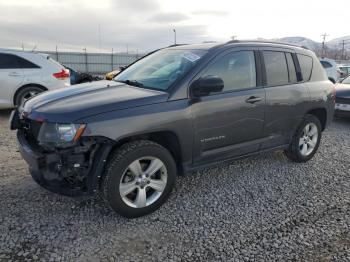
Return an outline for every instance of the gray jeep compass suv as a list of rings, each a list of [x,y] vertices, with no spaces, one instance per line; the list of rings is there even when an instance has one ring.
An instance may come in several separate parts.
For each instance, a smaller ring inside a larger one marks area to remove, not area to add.
[[[301,47],[276,43],[244,41],[232,41],[224,44],[208,44],[172,46],[153,52],[126,68],[111,81],[100,81],[43,93],[26,101],[23,108],[13,111],[11,118],[11,129],[18,129],[17,135],[21,154],[28,163],[32,177],[39,185],[53,192],[71,196],[92,194],[99,191],[111,208],[125,217],[138,217],[152,212],[161,206],[169,196],[174,186],[177,174],[182,174],[225,161],[267,150],[283,149],[287,157],[296,162],[305,162],[312,158],[319,146],[322,132],[333,117],[335,93],[333,85],[328,79],[319,61],[313,52]]]

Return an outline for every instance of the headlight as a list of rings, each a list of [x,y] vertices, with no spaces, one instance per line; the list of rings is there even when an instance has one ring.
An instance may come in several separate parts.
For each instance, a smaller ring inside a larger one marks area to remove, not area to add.
[[[66,147],[72,144],[79,139],[83,132],[86,126],[85,124],[68,124],[50,123],[44,122],[41,127],[38,136],[38,140],[41,145],[47,146],[51,146]]]

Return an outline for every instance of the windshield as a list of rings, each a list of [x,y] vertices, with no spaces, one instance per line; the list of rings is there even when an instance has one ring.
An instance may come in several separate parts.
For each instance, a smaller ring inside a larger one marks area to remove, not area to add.
[[[187,50],[163,49],[152,54],[142,59],[129,67],[115,77],[113,80],[145,88],[161,90],[165,91],[177,80],[183,77],[199,60],[206,52],[206,50]]]

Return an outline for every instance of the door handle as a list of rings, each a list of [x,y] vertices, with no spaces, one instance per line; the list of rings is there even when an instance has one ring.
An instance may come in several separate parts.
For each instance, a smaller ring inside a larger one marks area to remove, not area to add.
[[[244,101],[247,103],[249,103],[253,104],[262,100],[262,98],[260,97],[252,96],[248,98]]]
[[[16,72],[11,72],[10,71],[9,76],[15,76],[13,77],[21,76],[21,74]]]

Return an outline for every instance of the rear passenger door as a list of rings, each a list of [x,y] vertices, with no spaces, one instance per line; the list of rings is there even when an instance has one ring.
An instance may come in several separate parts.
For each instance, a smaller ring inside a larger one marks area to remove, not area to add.
[[[305,106],[309,99],[309,92],[307,86],[302,82],[302,78],[300,72],[300,67],[296,55],[293,50],[286,49],[262,48],[260,51],[263,66],[264,84],[266,92],[266,111],[264,127],[264,136],[269,137],[269,139],[262,143],[261,149],[265,149],[288,144],[303,116]]]
[[[12,106],[13,101],[12,96],[16,89],[20,86],[23,81],[24,76],[22,71],[21,66],[18,62],[18,57],[14,55],[5,53],[0,53],[0,107],[7,107]]]

